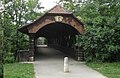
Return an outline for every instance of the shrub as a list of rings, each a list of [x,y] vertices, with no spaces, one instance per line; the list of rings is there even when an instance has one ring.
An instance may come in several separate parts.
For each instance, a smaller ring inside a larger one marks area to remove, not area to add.
[[[111,29],[107,27],[97,27],[99,28],[92,26],[94,27],[90,26],[92,27],[86,27],[86,30],[84,34],[80,37],[79,38],[79,46],[82,46],[85,57],[85,60],[88,61],[101,61],[103,62],[108,61],[110,62],[115,61],[119,61],[120,59],[119,60],[120,56],[119,56],[120,54],[120,45],[117,43],[119,43],[117,39],[116,38],[117,36],[118,39],[120,35],[116,36],[115,34],[116,34],[116,30],[115,29]]]
[[[15,59],[13,53],[9,53],[11,52],[7,53],[4,55],[4,63],[14,63],[15,61]]]

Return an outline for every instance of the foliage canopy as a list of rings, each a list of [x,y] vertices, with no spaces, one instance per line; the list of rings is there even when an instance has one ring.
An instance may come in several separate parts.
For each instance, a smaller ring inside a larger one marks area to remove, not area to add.
[[[85,60],[88,61],[103,61],[101,62],[108,61],[119,61],[120,59],[120,7],[120,1],[118,0],[64,0],[66,1],[61,0],[60,3],[62,5],[67,9],[74,12],[77,17],[83,22],[84,22],[85,26],[85,31],[83,35],[79,37],[78,42],[79,43],[78,46],[82,47],[85,56]]]
[[[70,11],[72,11],[85,25],[85,30],[84,34],[79,37],[77,43],[78,41],[78,46],[83,48],[83,51],[85,56],[85,60],[88,61],[103,61],[101,62],[108,61],[119,61],[120,59],[120,7],[120,1],[118,0],[60,0],[59,4],[61,5]],[[28,38],[27,36],[23,34],[18,32],[17,29],[24,25],[24,24],[29,23],[33,21],[39,16],[42,14],[40,10],[43,8],[39,2],[39,0],[27,0],[29,1],[23,0],[1,0],[0,4],[3,5],[3,9],[1,10],[0,11],[0,18],[1,16],[0,23],[0,27],[4,33],[3,42],[4,44],[3,49],[4,57],[4,62],[14,62],[15,57],[18,49],[27,49],[28,45],[24,42],[28,42]],[[18,44],[19,42],[19,46]]]
[[[28,1],[24,0],[1,0],[1,5],[3,5],[3,9],[1,11],[1,15],[0,13],[1,17],[0,21],[1,23],[1,27],[3,30],[4,34],[4,38],[3,40],[4,44],[3,48],[4,58],[3,56],[4,60],[3,62],[11,63],[15,61],[16,56],[17,52],[17,50],[23,49],[27,49],[28,46],[27,41],[28,43],[28,38],[27,36],[23,34],[18,32],[17,29],[24,25],[33,21],[39,16],[43,13],[39,12],[43,7],[41,7],[41,3],[37,3],[40,1],[38,0],[26,0]]]

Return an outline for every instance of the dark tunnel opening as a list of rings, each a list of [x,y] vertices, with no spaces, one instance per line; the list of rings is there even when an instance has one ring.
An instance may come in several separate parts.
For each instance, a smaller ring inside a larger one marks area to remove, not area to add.
[[[36,39],[38,39],[40,37],[44,37],[47,41],[47,46],[61,51],[62,52],[68,55],[69,56],[73,56],[71,57],[76,58],[76,49],[75,51],[76,47],[75,45],[76,41],[76,36],[81,34],[73,27],[67,24],[62,23],[58,22],[55,23],[52,23],[48,24],[40,29],[36,34],[35,37],[36,35]],[[36,51],[35,53],[37,53]]]

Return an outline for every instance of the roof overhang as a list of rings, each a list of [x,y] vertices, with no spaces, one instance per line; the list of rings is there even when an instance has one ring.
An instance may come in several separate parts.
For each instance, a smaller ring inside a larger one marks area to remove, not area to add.
[[[41,23],[46,21],[47,22],[46,20],[49,16],[49,20],[50,18],[53,19],[52,17],[59,16],[67,17],[71,17],[77,22],[81,25],[79,26],[82,26],[83,29],[85,27],[83,26],[84,24],[77,18],[73,15],[73,13],[68,12],[63,8],[60,6],[58,5],[54,7],[48,11],[43,15],[38,18],[38,19],[31,23],[24,26],[19,29],[18,30],[23,33],[28,34],[30,33],[29,30],[31,27],[41,24]],[[45,18],[46,18],[46,19],[45,20]]]

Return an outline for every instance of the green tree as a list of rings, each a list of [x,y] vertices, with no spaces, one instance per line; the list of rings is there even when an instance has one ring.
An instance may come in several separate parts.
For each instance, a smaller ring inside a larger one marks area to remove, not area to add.
[[[3,56],[2,58],[3,52],[3,31],[1,27],[0,28],[0,78],[3,78],[3,61],[2,63],[3,60]]]
[[[2,63],[3,59],[3,31],[2,24],[3,26],[3,21],[2,20],[4,19],[1,19],[0,20],[0,78],[3,78],[3,61]],[[3,9],[2,2],[0,2],[0,17],[2,18],[3,16],[2,11],[3,13]]]
[[[83,35],[79,37],[79,41],[78,39],[79,45],[77,46],[83,47],[83,49],[85,56],[85,60],[88,61],[119,61],[120,55],[119,51],[120,51],[120,32],[120,7],[120,1],[118,0],[83,0],[79,3],[77,3],[79,7],[75,6],[70,6],[68,5],[73,5],[77,4],[73,2],[70,2],[74,0],[69,0],[64,3],[63,1],[63,4],[64,6],[68,6],[70,8],[77,8],[75,15],[79,17],[81,21],[85,24],[85,31]],[[79,1],[81,0],[77,0]],[[71,11],[73,11],[72,9]]]
[[[28,45],[27,47],[26,42],[28,42],[28,37],[25,35],[18,32],[17,29],[28,23],[29,23],[35,20],[35,18],[36,18],[42,14],[40,11],[43,7],[41,7],[41,5],[38,0],[26,0],[28,1],[24,0],[3,0],[4,9],[3,13],[2,11],[4,18],[3,16],[4,26],[3,25],[4,33],[4,62],[14,62],[17,52],[17,50],[22,49],[27,49]]]

